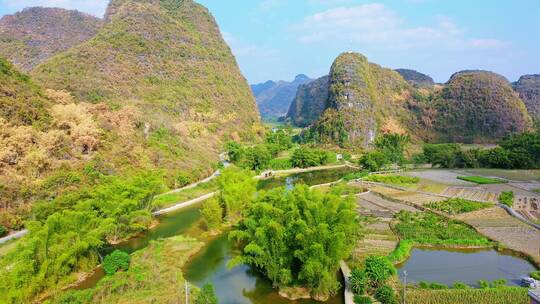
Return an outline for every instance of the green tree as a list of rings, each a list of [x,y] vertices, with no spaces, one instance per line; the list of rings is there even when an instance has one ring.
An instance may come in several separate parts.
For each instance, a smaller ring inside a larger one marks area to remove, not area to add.
[[[244,158],[241,163],[241,166],[244,168],[255,171],[260,171],[268,168],[270,160],[271,160],[272,156],[265,145],[255,145],[257,146],[247,148],[244,154]]]
[[[240,220],[242,211],[246,209],[255,197],[257,181],[253,178],[253,174],[249,171],[243,170],[234,166],[230,166],[222,171],[221,176],[217,179],[220,191],[218,197],[221,205],[225,210],[225,217],[229,222],[234,223]]]
[[[297,186],[290,191],[280,188],[260,193],[256,201],[247,208],[245,217],[229,237],[236,240],[242,245],[242,254],[231,261],[231,266],[244,263],[258,267],[277,287],[300,285],[310,288],[314,294],[327,295],[336,292],[339,286],[336,274],[339,268],[339,261],[350,254],[358,237],[359,224],[354,202],[351,198],[343,198],[340,193],[323,194],[306,186]]]
[[[7,230],[4,226],[0,225],[0,237],[2,237],[6,235],[7,234]]]
[[[292,146],[292,139],[288,132],[287,131],[283,129],[279,129],[278,131],[272,132],[267,133],[266,138],[267,145],[268,144],[272,144],[277,146],[278,147],[278,151],[284,151],[290,149]]]
[[[201,289],[195,300],[194,304],[216,304],[218,303],[218,299],[215,293],[213,285],[210,283],[206,283]]]
[[[407,145],[410,141],[410,137],[407,135],[403,135],[395,133],[388,133],[376,138],[374,144],[377,150],[385,155],[386,157],[391,163],[401,164],[405,161],[404,155],[405,149]]]
[[[392,275],[396,274],[396,269],[392,264],[387,257],[383,256],[374,256],[372,255],[367,258],[365,262],[365,273],[369,280],[371,285],[376,288],[382,286]]]
[[[389,161],[386,156],[386,155],[381,152],[377,151],[373,151],[365,154],[359,159],[359,165],[363,167],[365,169],[372,172],[379,171],[386,165],[390,162]]]
[[[238,143],[233,141],[230,141],[225,144],[225,150],[227,151],[230,162],[237,163],[243,158],[244,152],[244,150],[241,144]]]
[[[110,254],[106,256],[103,262],[103,267],[107,275],[112,275],[118,271],[121,270],[125,271],[128,270],[130,262],[130,256],[128,253],[118,250],[116,250]]]
[[[209,230],[214,230],[220,227],[222,222],[223,214],[223,210],[220,204],[218,199],[213,198],[204,202],[201,209],[201,214]]]
[[[312,167],[320,165],[320,157],[314,150],[303,147],[294,150],[292,157],[291,158],[291,162],[293,167],[304,168]]]

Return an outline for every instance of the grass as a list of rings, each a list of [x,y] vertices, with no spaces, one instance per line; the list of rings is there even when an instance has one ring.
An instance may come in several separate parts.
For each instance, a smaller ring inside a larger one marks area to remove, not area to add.
[[[526,288],[516,287],[506,287],[502,288],[478,289],[447,289],[437,290],[415,289],[408,289],[406,301],[409,304],[447,304],[464,303],[487,304],[506,304],[510,303],[517,304],[526,304],[530,303]]]
[[[507,183],[507,181],[501,179],[491,178],[480,176],[458,176],[457,178],[461,180],[470,182],[478,184],[500,184]]]
[[[395,185],[399,186],[408,187],[418,184],[420,180],[418,177],[405,176],[399,175],[379,175],[373,174],[363,178],[363,180],[368,181],[381,183]]]
[[[182,236],[176,236],[170,238],[152,241],[148,247],[133,254],[131,258],[131,263],[128,270],[124,272],[118,272],[111,276],[107,276],[101,280],[96,287],[87,290],[66,292],[53,299],[52,303],[172,303],[185,297],[184,288],[177,288],[184,285],[184,279],[181,269],[190,257],[202,247],[203,243],[195,239]],[[192,294],[189,298],[195,298],[198,289],[191,287]]]
[[[493,206],[492,204],[488,203],[478,202],[457,198],[453,198],[445,201],[439,202],[435,202],[424,205],[424,206],[434,210],[440,211],[450,215],[462,214],[463,213],[471,212],[487,208]]]
[[[193,199],[218,190],[218,185],[216,179],[214,179],[206,183],[202,183],[193,188],[187,189],[180,192],[173,193],[162,195],[154,199],[153,203],[153,207],[157,209],[164,208],[168,207],[175,204]]]

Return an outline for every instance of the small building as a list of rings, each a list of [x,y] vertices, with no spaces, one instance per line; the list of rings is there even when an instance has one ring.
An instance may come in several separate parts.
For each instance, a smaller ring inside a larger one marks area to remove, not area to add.
[[[528,294],[531,300],[530,304],[540,304],[540,287],[535,288],[537,289],[533,289],[529,290]]]

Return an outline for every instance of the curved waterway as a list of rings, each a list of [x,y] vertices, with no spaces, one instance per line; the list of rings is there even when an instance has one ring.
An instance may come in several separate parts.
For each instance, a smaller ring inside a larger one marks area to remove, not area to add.
[[[459,281],[477,287],[478,280],[485,280],[490,281],[501,279],[505,279],[508,285],[520,285],[521,277],[527,277],[530,272],[536,270],[534,266],[526,260],[512,255],[508,255],[491,249],[471,250],[426,249],[414,248],[411,253],[410,258],[398,267],[399,276],[403,281],[404,275],[404,271],[407,271],[407,283],[417,283],[422,281],[442,283],[450,286]]]
[[[213,283],[220,303],[253,304],[302,304],[321,303],[309,300],[303,300],[291,301],[280,297],[269,281],[260,274],[246,265],[241,265],[232,269],[226,267],[227,263],[237,252],[232,243],[228,241],[227,234],[223,234],[219,237],[209,241],[203,249],[185,265],[185,277],[192,283],[200,287],[209,282]],[[156,227],[125,242],[105,248],[102,253],[106,254],[118,249],[131,253],[144,248],[153,240],[170,237],[182,234],[196,237],[200,232],[197,226],[201,221],[200,204],[158,217],[160,221]],[[296,184],[316,185],[337,181],[347,174],[354,171],[348,168],[333,169],[298,173],[287,176],[259,181],[258,189],[269,189],[282,186],[291,187]],[[85,289],[94,287],[104,275],[103,269],[97,268],[95,273],[79,284],[74,289]],[[326,302],[333,304],[343,303],[343,293],[341,289],[337,295]]]

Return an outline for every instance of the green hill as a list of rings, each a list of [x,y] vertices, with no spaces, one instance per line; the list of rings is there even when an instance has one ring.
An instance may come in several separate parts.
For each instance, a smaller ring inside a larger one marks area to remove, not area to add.
[[[368,62],[367,58],[357,53],[348,52],[340,55],[334,62],[331,69],[329,79],[329,95],[326,109],[321,118],[312,128],[314,136],[318,141],[343,145],[354,145],[367,146],[381,132],[388,132],[403,133],[415,127],[415,118],[408,109],[409,105],[413,100],[414,88],[395,71],[381,67],[375,64]]]
[[[540,120],[540,75],[525,75],[520,77],[520,78],[517,82],[513,83],[513,88],[519,95],[524,102],[530,115],[535,121],[537,124]]]
[[[445,87],[433,95],[433,104],[437,114],[433,127],[439,135],[439,141],[474,143],[491,142],[511,134],[523,132],[531,128],[531,120],[523,102],[513,90],[510,84],[504,77],[494,73],[485,71],[463,71],[454,74],[447,83]]]
[[[226,140],[252,140],[262,130],[254,98],[215,22],[207,9],[190,0],[148,1],[114,1],[110,4],[115,12],[95,37],[51,58],[33,70],[30,77],[15,71],[3,60],[0,93],[0,114],[3,120],[0,154],[0,201],[7,212],[0,212],[0,224],[10,228],[19,228],[22,219],[29,214],[31,203],[40,200],[50,200],[64,191],[84,186],[88,182],[85,176],[89,169],[105,175],[125,176],[134,170],[162,171],[168,187],[173,188],[209,175],[216,169],[219,154]]]

